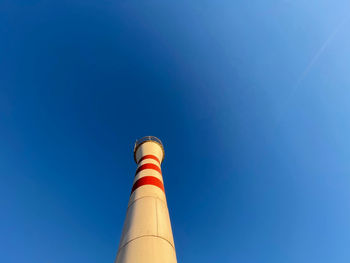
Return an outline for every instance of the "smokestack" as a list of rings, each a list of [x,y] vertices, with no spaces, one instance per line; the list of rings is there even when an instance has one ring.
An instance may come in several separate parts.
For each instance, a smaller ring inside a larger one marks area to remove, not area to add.
[[[166,198],[161,169],[161,164],[164,158],[164,149],[162,143],[158,138],[151,136],[146,136],[135,142],[134,153],[134,157],[137,167],[129,201],[125,220],[121,238],[115,263],[177,263],[174,243]]]

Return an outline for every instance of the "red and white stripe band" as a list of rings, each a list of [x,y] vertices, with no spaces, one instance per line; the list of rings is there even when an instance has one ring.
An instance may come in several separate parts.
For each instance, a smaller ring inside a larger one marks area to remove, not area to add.
[[[152,155],[146,155],[142,157],[138,162],[139,163],[144,160],[147,159],[151,159],[156,160],[160,165],[160,162],[158,158],[156,156]]]
[[[146,177],[142,177],[135,182],[132,188],[131,193],[131,194],[138,188],[144,185],[151,185],[155,186],[159,188],[164,192],[165,192],[163,184],[159,179],[153,176],[144,176]]]
[[[160,173],[161,175],[162,173],[160,167],[155,164],[151,163],[147,163],[142,165],[136,170],[135,176],[141,171],[147,169],[151,169],[156,171]]]

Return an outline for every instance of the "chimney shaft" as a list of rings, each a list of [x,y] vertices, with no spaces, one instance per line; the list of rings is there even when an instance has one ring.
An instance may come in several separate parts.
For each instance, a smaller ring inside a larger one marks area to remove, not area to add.
[[[161,166],[164,156],[164,149],[162,143],[158,138],[152,136],[148,136],[136,141],[134,149],[134,157],[137,167],[129,201],[125,220],[121,238],[115,263],[177,263],[173,237],[162,176]]]

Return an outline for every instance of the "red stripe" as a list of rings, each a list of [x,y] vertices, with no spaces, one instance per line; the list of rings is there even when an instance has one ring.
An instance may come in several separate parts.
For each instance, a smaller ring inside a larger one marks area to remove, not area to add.
[[[160,162],[158,158],[156,156],[152,155],[146,155],[144,156],[140,159],[138,163],[139,163],[144,160],[147,159],[152,159],[156,160],[160,165]]]
[[[136,170],[135,176],[141,171],[147,169],[152,169],[157,171],[161,174],[162,174],[161,171],[161,169],[156,165],[151,163],[147,163],[142,165]]]
[[[152,185],[158,187],[164,192],[165,192],[163,184],[158,178],[151,176],[144,176],[146,177],[142,177],[135,182],[132,188],[131,194],[138,188],[144,185]]]

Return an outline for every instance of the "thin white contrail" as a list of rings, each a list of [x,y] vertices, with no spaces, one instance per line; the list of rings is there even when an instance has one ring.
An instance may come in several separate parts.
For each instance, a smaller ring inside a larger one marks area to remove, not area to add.
[[[315,63],[325,50],[334,38],[341,28],[345,23],[347,21],[348,17],[345,17],[338,25],[333,31],[328,38],[319,49],[310,62],[304,71],[299,78],[295,86],[296,89],[309,72]]]
[[[348,15],[343,19],[342,19],[319,49],[318,50],[309,63],[298,79],[296,83],[293,87],[290,93],[285,101],[284,106],[285,109],[281,111],[280,115],[277,122],[278,124],[286,111],[291,101],[299,87],[302,82],[308,74],[321,55],[322,55],[325,50],[332,41],[342,27],[347,21],[349,17],[349,15]]]

